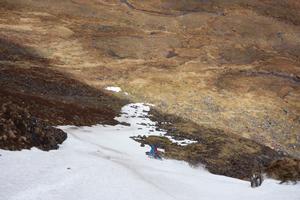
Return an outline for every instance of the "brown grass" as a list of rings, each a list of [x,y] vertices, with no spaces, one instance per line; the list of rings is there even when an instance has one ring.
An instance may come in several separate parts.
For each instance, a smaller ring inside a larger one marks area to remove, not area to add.
[[[290,182],[297,183],[295,182],[300,181],[300,161],[299,159],[289,158],[285,158],[283,159],[277,160],[272,162],[265,170],[268,176],[270,177],[281,181],[281,183]]]

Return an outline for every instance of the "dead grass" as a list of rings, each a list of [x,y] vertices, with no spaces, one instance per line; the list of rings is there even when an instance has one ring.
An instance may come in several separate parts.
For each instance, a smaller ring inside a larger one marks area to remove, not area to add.
[[[117,85],[130,94],[127,100],[154,103],[157,110],[167,115],[157,121],[177,121],[170,126],[161,126],[177,137],[182,136],[199,140],[199,144],[184,149],[170,144],[161,138],[161,143],[173,150],[167,153],[171,157],[178,158],[196,163],[201,162],[207,165],[212,172],[246,179],[260,154],[268,157],[262,160],[266,163],[278,155],[275,151],[287,153],[300,157],[300,149],[299,132],[300,128],[299,79],[300,54],[299,3],[293,0],[260,1],[256,0],[242,1],[156,1],[128,1],[135,9],[118,1],[110,0],[100,3],[93,0],[79,1],[48,1],[6,0],[0,2],[0,52],[1,84],[8,86],[8,90],[1,88],[2,100],[12,100],[19,104],[30,105],[37,115],[58,123],[78,123],[113,122],[113,118],[126,101],[101,91],[105,85]],[[51,92],[48,96],[43,93],[52,88]],[[174,120],[175,115],[181,120]],[[27,83],[26,76],[31,77]],[[273,149],[266,148],[264,143]],[[55,88],[63,88],[58,92]],[[84,119],[76,119],[82,115]]]
[[[270,164],[266,170],[267,175],[272,178],[283,181],[281,183],[289,182],[293,182],[295,183],[300,180],[300,160],[298,159],[289,158],[285,158],[283,159],[274,161]]]
[[[159,128],[167,131],[167,135],[171,136],[176,139],[190,139],[198,142],[194,144],[190,144],[186,146],[182,146],[172,143],[168,138],[156,136],[143,137],[143,136],[133,138],[137,141],[146,144],[154,144],[161,148],[165,149],[164,157],[186,161],[194,166],[203,165],[212,173],[248,180],[253,172],[257,172],[270,164],[270,162],[281,157],[281,155],[267,147],[259,144],[251,140],[227,133],[217,129],[212,129],[197,125],[197,124],[190,121],[175,116],[162,114],[156,111],[151,110],[152,120],[157,121]]]

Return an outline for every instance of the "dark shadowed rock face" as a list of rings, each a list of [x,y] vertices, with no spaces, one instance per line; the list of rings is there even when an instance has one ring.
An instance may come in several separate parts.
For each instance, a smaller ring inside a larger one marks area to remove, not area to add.
[[[67,138],[67,134],[61,130],[47,125],[46,123],[31,116],[28,110],[11,103],[6,104],[2,105],[0,113],[0,148],[8,150],[15,150],[28,149],[32,147],[36,147],[42,150],[49,151],[47,150],[58,149],[58,145],[62,143]]]

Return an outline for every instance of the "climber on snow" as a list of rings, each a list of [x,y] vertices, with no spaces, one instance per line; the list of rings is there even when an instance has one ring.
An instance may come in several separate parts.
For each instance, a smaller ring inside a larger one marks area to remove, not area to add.
[[[150,144],[151,149],[150,150],[149,152],[146,152],[146,155],[149,155],[147,156],[152,157],[156,159],[161,159],[161,155],[160,157],[159,152],[157,149],[157,146],[152,144]]]

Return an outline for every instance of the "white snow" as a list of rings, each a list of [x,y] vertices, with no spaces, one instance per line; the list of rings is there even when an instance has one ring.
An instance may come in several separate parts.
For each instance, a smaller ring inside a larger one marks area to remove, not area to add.
[[[187,139],[179,140],[172,138],[172,136],[166,136],[166,131],[162,130],[163,131],[156,131],[156,122],[154,122],[150,119],[148,117],[148,113],[150,110],[150,106],[154,106],[151,104],[136,103],[134,104],[129,104],[123,107],[121,111],[122,115],[121,116],[116,118],[117,121],[121,122],[125,122],[138,129],[142,129],[141,135],[146,135],[146,136],[150,135],[163,136],[167,137],[172,143],[175,143],[182,146],[185,146],[189,144],[197,143],[197,141]],[[163,122],[163,124],[167,124],[169,122]],[[131,135],[134,136],[136,135]]]
[[[161,136],[167,133],[164,131],[156,131],[156,122],[154,122],[150,119],[148,117],[148,113],[150,110],[150,105],[148,104],[140,103],[136,103],[134,104],[130,104],[126,105],[121,109],[121,113],[122,113],[120,117],[116,117],[115,119],[120,122],[125,122],[130,124],[132,130],[136,130],[139,132],[132,132],[131,136],[144,135],[148,136],[149,135],[154,135]]]
[[[167,137],[172,143],[176,143],[178,145],[182,146],[186,146],[190,144],[197,143],[198,141],[188,139],[178,140],[175,139],[170,136],[164,136]]]
[[[110,86],[105,88],[105,89],[109,91],[116,92],[117,92],[117,93],[122,91],[123,90],[119,87]]]
[[[164,200],[212,200],[216,199],[225,200],[251,200],[255,199],[266,200],[281,200],[285,199],[300,200],[300,185],[281,185],[275,180],[265,180],[260,188],[251,189],[249,182],[222,176],[213,175],[201,168],[193,168],[184,162],[172,160],[165,160],[161,161],[148,158],[145,154],[149,147],[142,147],[136,142],[129,138],[129,136],[149,134],[149,130],[154,130],[153,134],[159,135],[165,133],[155,131],[155,123],[146,117],[150,108],[143,104],[129,104],[122,109],[123,115],[116,120],[129,123],[131,126],[118,125],[114,126],[106,126],[100,125],[89,127],[80,127],[68,126],[60,127],[68,133],[68,138],[61,146],[59,150],[45,152],[35,149],[13,152],[0,150],[0,200],[151,200],[155,199]]]

